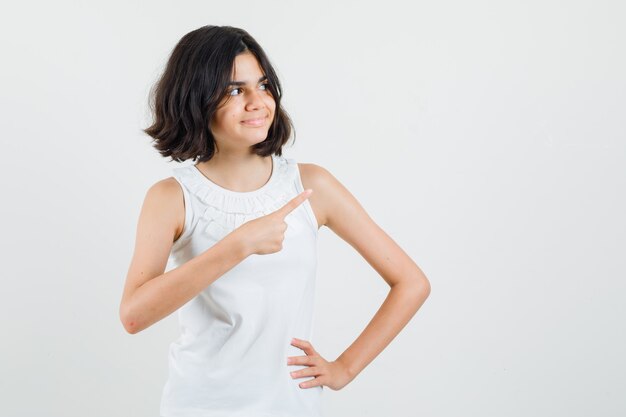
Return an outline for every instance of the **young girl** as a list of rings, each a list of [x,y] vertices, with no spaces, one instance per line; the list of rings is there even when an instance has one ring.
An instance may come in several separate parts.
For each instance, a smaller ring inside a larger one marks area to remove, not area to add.
[[[164,156],[180,162],[190,159],[198,163],[173,169],[173,176],[157,182],[146,193],[137,228],[136,243],[120,306],[120,318],[127,332],[134,335],[177,310],[181,331],[179,339],[170,345],[169,376],[161,401],[161,416],[227,417],[290,417],[321,416],[321,393],[324,385],[338,391],[355,378],[394,338],[418,310],[430,293],[430,282],[405,252],[372,220],[351,193],[327,170],[315,164],[301,164],[282,156],[282,148],[291,136],[293,126],[281,103],[281,84],[262,47],[244,30],[227,26],[204,26],[185,35],[176,46],[154,91],[154,124],[144,131],[154,139],[156,149]],[[325,225],[356,249],[390,286],[388,297],[359,337],[335,361],[327,361],[311,344],[312,332],[318,228]],[[174,268],[164,273],[169,260]]]

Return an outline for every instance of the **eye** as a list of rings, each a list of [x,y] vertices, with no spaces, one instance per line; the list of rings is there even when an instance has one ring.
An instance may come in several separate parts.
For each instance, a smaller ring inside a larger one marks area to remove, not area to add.
[[[241,88],[233,88],[229,90],[228,95],[232,96],[237,95],[240,93],[235,93],[233,92],[238,92],[243,89]],[[262,90],[264,91],[268,91],[269,85],[268,81],[264,83],[259,86],[263,87]]]

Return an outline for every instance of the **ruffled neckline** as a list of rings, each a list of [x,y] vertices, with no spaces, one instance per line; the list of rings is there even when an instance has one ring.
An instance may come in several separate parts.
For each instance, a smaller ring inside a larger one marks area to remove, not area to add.
[[[201,173],[195,165],[173,169],[176,175],[193,195],[206,207],[200,216],[206,223],[204,231],[219,240],[236,228],[250,220],[270,213],[285,205],[289,200],[295,196],[292,184],[297,174],[297,166],[294,161],[287,159],[283,156],[272,155],[272,173],[269,180],[261,187],[255,190],[247,192],[239,192],[227,189],[216,184]]]

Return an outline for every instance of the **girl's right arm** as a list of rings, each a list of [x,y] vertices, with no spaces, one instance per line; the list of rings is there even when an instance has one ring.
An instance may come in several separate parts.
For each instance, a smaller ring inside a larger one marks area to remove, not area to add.
[[[176,268],[164,273],[172,246],[184,223],[185,210],[182,189],[174,178],[170,177],[154,184],[147,192],[138,221],[135,248],[127,276],[119,311],[120,318],[127,332],[131,334],[137,333],[168,316],[190,300],[218,278],[245,259],[250,253],[237,228],[214,245],[199,255]]]

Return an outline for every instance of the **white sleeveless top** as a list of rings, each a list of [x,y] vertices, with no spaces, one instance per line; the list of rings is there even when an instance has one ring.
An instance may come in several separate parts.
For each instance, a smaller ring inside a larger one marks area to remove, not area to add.
[[[181,335],[169,348],[169,377],[163,389],[160,410],[162,417],[320,417],[323,386],[302,389],[297,385],[313,377],[292,379],[289,372],[307,368],[303,365],[287,365],[287,357],[307,355],[304,351],[290,344],[292,337],[312,341],[318,229],[314,213],[308,199],[285,217],[287,228],[281,251],[265,255],[252,254],[216,280],[177,311]],[[212,182],[193,165],[172,169],[174,178],[181,184],[185,203],[185,220],[182,234],[172,247],[167,269],[175,268],[202,253],[233,230],[247,221],[275,211],[304,190],[296,160],[273,155],[271,179],[259,189],[249,192],[237,192],[226,189]]]

